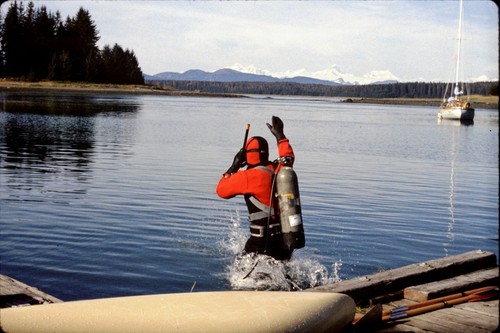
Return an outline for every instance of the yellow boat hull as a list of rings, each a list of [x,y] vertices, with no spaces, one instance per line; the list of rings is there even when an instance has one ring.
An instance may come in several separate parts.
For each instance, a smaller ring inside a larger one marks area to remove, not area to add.
[[[13,333],[18,332],[74,332],[104,332],[108,333],[117,332],[215,332],[219,333],[228,332],[338,332],[353,320],[355,312],[355,303],[348,295],[329,293],[234,291],[224,292],[203,292],[138,296],[99,299],[0,309],[0,328],[5,332]]]

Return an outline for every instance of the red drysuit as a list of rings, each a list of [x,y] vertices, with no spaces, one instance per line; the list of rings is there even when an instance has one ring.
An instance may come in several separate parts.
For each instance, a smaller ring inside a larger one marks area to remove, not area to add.
[[[245,200],[249,211],[250,229],[250,237],[246,243],[245,248],[245,252],[253,252],[269,255],[279,260],[289,259],[293,251],[282,249],[282,242],[280,232],[279,218],[274,210],[275,204],[272,196],[274,175],[279,164],[266,161],[262,161],[256,166],[250,166],[245,170],[240,170],[232,174],[225,173],[217,185],[216,192],[221,198],[228,199],[238,195],[244,195]],[[294,152],[286,137],[278,142],[278,153],[280,159],[287,158],[288,165],[292,166],[294,158]],[[250,161],[249,153],[247,153],[247,161]]]

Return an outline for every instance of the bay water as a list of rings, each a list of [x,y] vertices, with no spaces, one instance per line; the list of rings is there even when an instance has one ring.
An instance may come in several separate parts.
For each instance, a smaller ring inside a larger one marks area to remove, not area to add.
[[[433,107],[340,103],[337,99],[304,97],[252,96],[246,98],[174,97],[170,96],[68,93],[20,93],[0,92],[0,272],[34,286],[65,301],[92,298],[178,292],[244,289],[288,289],[291,281],[302,288],[339,281],[427,260],[479,249],[498,253],[498,168],[498,111],[477,109],[474,124],[437,120],[437,109]],[[248,236],[247,211],[241,196],[225,201],[215,194],[216,184],[243,143],[245,124],[251,123],[250,135],[259,135],[268,139],[272,159],[277,153],[274,139],[266,125],[274,114],[281,118],[296,155],[295,169],[298,174],[307,247],[296,251],[290,263],[277,263],[265,258],[236,258]],[[275,285],[260,286],[261,276],[274,278]]]

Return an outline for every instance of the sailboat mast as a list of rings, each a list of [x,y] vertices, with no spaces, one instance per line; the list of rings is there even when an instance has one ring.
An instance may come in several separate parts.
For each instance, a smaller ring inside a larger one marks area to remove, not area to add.
[[[468,93],[464,79],[463,67],[461,65],[463,38],[463,23],[464,13],[463,0],[460,0],[459,22],[457,35],[458,45],[458,50],[456,57],[455,86],[452,89],[451,95],[446,99],[447,92],[450,85],[453,87],[453,82],[449,81],[446,85],[443,101],[440,107],[440,111],[438,114],[438,119],[455,119],[471,121],[474,117],[474,108],[472,108],[470,103]],[[466,99],[459,96],[463,95],[465,90]],[[458,85],[460,84],[464,85],[461,87]]]
[[[463,0],[460,0],[460,4],[459,21],[457,37],[458,41],[457,59],[456,66],[455,87],[455,91],[461,91],[458,87],[459,79],[461,50],[462,50],[462,31],[463,11]]]

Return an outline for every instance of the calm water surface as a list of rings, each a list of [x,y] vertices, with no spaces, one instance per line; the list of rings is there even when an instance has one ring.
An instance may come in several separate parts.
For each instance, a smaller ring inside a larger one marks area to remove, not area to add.
[[[265,124],[274,114],[281,117],[296,154],[295,168],[299,177],[306,233],[306,247],[296,252],[290,264],[298,278],[323,284],[439,257],[480,249],[498,253],[498,115],[496,111],[477,110],[473,125],[437,121],[435,108],[423,107],[346,104],[319,98],[249,98],[235,99],[150,96],[30,94],[20,95],[0,93],[2,108],[0,114],[0,273],[9,275],[65,300],[142,294],[235,289],[241,279],[234,271],[234,257],[241,249],[247,236],[246,208],[241,197],[226,201],[216,197],[215,186],[241,146],[246,123],[252,124],[250,135],[260,135],[275,143]],[[271,156],[276,155],[276,148],[271,144]]]

